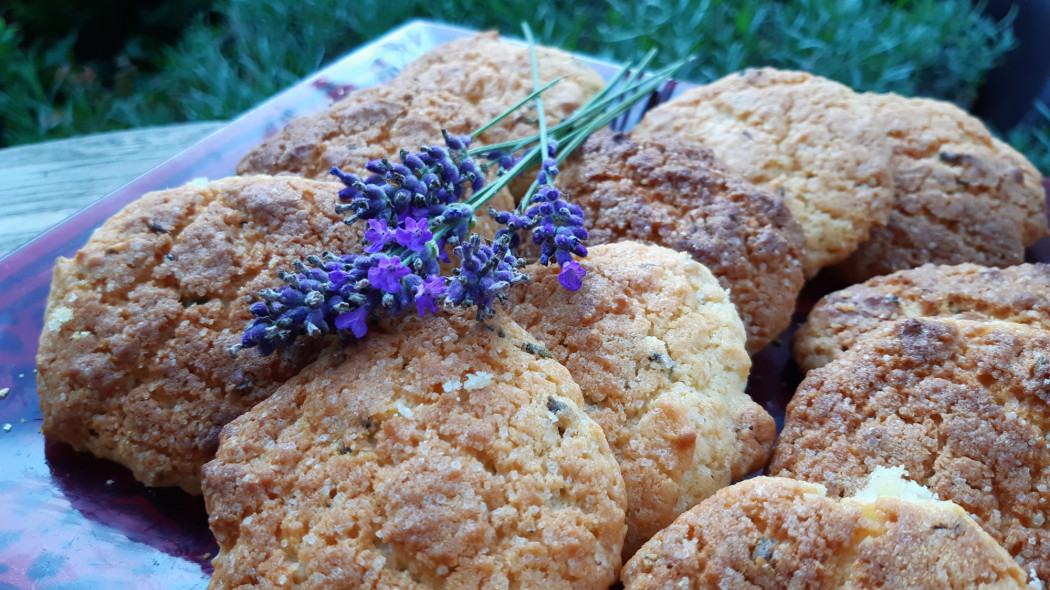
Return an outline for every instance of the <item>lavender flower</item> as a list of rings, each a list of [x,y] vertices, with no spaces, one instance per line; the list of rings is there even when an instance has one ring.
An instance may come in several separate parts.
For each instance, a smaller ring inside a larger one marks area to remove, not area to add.
[[[396,239],[399,244],[409,250],[415,252],[421,252],[426,250],[426,243],[432,239],[433,235],[429,228],[428,220],[424,218],[418,220],[410,218],[406,218],[401,227],[396,230]]]
[[[517,270],[524,266],[524,260],[517,258],[509,248],[510,238],[505,235],[496,240],[491,246],[483,244],[480,236],[474,234],[467,242],[455,248],[455,253],[461,260],[461,267],[456,269],[447,291],[446,300],[448,304],[467,307],[474,306],[478,308],[477,319],[482,320],[494,314],[493,300],[498,299],[502,302],[506,300],[507,290],[513,285],[527,280],[528,276]]]
[[[368,307],[362,306],[355,309],[337,316],[334,322],[336,328],[342,330],[348,330],[352,332],[356,338],[363,338],[367,333],[367,329]]]
[[[415,293],[415,299],[420,318],[424,317],[426,310],[436,314],[438,310],[436,299],[444,296],[447,291],[446,278],[438,276],[430,276],[420,284]]]
[[[563,265],[559,275],[559,282],[562,286],[571,291],[578,291],[582,286],[582,278],[586,275],[586,271],[577,261],[569,261]]]
[[[365,253],[377,253],[382,251],[390,241],[394,241],[396,237],[396,233],[390,229],[385,220],[373,219],[368,220],[369,229],[365,231],[363,238],[371,243],[364,248]]]
[[[346,221],[349,225],[359,219],[381,219],[395,226],[407,219],[433,218],[441,214],[445,207],[460,200],[468,187],[475,192],[484,186],[484,177],[467,150],[471,140],[470,136],[454,136],[444,133],[446,146],[429,146],[414,154],[401,150],[399,164],[392,163],[387,159],[373,160],[365,166],[372,175],[364,179],[335,167],[330,172],[340,179],[346,187],[339,191],[340,202],[336,207],[337,213],[354,212]]]
[[[371,284],[388,293],[397,293],[402,290],[400,279],[411,273],[409,268],[401,264],[400,258],[395,256],[390,258],[383,256],[378,263],[368,269],[368,279]]]
[[[249,309],[255,318],[231,353],[241,348],[257,348],[263,356],[293,344],[299,337],[334,333],[361,338],[367,334],[369,322],[378,315],[397,316],[414,307],[421,316],[439,311],[440,306],[476,306],[478,320],[491,316],[495,300],[505,300],[509,287],[528,279],[520,270],[525,263],[515,255],[523,231],[531,231],[534,242],[540,246],[542,264],[560,263],[559,282],[567,289],[578,290],[587,271],[574,259],[586,255],[583,210],[567,202],[552,184],[559,172],[558,142],[548,135],[540,92],[557,82],[540,87],[531,34],[527,27],[536,90],[507,112],[467,136],[453,136],[443,131],[444,146],[433,145],[414,152],[400,151],[398,163],[385,158],[369,162],[363,177],[334,168],[330,171],[344,183],[335,212],[349,215],[344,222],[367,221],[364,254],[310,256],[295,263],[295,272],[278,272],[285,285],[263,291]],[[626,72],[643,70],[652,58],[651,54],[638,64],[624,69],[609,86],[549,132],[564,141],[567,152],[580,145],[589,134],[603,126],[661,84],[682,63],[676,64],[647,79]],[[537,191],[527,196],[516,211],[490,212],[504,226],[491,243],[471,233],[476,211],[511,181],[507,173],[539,165]],[[539,135],[472,150],[470,140],[532,100],[536,106]],[[450,263],[447,248],[451,247],[460,264],[451,277],[442,276],[440,262]],[[501,178],[485,187],[483,172],[496,165]],[[478,166],[475,156],[485,157],[490,163]]]
[[[584,214],[581,208],[564,200],[560,192],[552,184],[559,171],[554,146],[548,146],[547,155],[536,178],[540,186],[531,199],[522,203],[531,204],[523,214],[518,211],[496,211],[490,207],[490,214],[497,222],[506,226],[496,236],[510,235],[509,243],[515,250],[520,240],[520,231],[531,230],[533,242],[541,247],[540,263],[547,266],[553,260],[563,267],[559,275],[559,282],[567,289],[574,291],[579,289],[586,272],[575,260],[574,256],[584,257],[588,254],[583,242],[589,237],[584,225]]]

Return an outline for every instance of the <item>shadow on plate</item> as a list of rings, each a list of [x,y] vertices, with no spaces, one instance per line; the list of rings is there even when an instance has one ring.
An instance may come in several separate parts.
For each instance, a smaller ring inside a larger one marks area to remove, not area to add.
[[[100,459],[89,453],[76,451],[67,444],[49,440],[45,444],[45,456],[53,481],[73,507],[89,520],[119,531],[130,540],[147,545],[163,553],[198,564],[207,575],[212,573],[210,559],[218,552],[218,547],[208,527],[203,497],[195,497],[177,488],[155,488],[147,487],[135,480],[128,469],[112,461]]]

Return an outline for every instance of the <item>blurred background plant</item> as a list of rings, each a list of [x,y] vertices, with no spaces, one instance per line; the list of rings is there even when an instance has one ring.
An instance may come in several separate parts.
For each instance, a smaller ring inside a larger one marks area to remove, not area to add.
[[[497,2],[467,0],[99,0],[77,3],[66,0],[15,0],[0,12],[0,147],[86,133],[183,121],[229,119],[358,45],[411,18],[426,18],[517,35],[520,21],[528,20],[542,42],[620,61],[657,47],[661,63],[692,53],[701,58],[680,76],[702,83],[751,65],[803,69],[844,82],[855,89],[937,97],[971,107],[987,72],[1017,43],[1011,28],[1013,12],[998,21],[983,15],[982,6],[963,0],[504,0]],[[1013,130],[1008,137],[1050,175],[1050,113],[1044,108],[1042,116]]]

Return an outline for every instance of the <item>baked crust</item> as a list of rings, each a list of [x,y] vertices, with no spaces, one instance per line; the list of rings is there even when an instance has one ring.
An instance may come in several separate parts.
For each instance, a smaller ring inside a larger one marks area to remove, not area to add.
[[[822,486],[784,478],[757,477],[726,488],[677,519],[674,524],[655,536],[625,566],[623,576],[625,590],[744,588],[870,589],[875,588],[955,589],[1027,588],[1024,573],[1003,549],[957,506],[939,502],[914,502],[888,496],[864,501],[827,497]]]
[[[808,374],[789,405],[785,422],[768,473],[820,483],[834,496],[849,495],[862,486],[873,468],[903,466],[909,478],[928,488],[941,499],[958,503],[1027,570],[1033,569],[1040,580],[1050,579],[1050,526],[1045,517],[1050,501],[1050,357],[1050,331],[1008,322],[917,318],[898,321],[868,334],[836,360]]]
[[[805,324],[796,332],[793,343],[793,357],[805,371],[818,368],[840,356],[865,334],[886,322],[915,317],[953,316],[968,319],[989,319],[1015,322],[1050,329],[1050,265],[1038,263],[1021,265],[998,269],[971,264],[951,265],[927,265],[878,277],[827,295],[819,301],[809,313]]]
[[[789,326],[797,295],[804,283],[801,261],[804,245],[802,232],[786,207],[776,198],[748,183],[725,172],[708,149],[666,137],[638,140],[623,134],[603,131],[594,134],[565,164],[557,185],[584,211],[591,244],[631,240],[663,246],[687,253],[708,268],[730,295],[746,328],[748,353],[757,352]]]
[[[220,545],[210,588],[582,588],[605,589],[617,578],[624,531],[624,483],[600,428],[580,408],[580,391],[563,365],[524,351],[537,343],[515,324],[498,316],[486,325],[469,316],[409,317],[397,324],[396,333],[375,333],[353,346],[333,348],[267,400],[226,427],[217,458],[205,467],[204,488],[210,523]]]
[[[950,103],[920,98],[906,98],[893,94],[865,94],[865,98],[885,127],[893,153],[891,163],[894,171],[895,203],[886,225],[872,230],[869,240],[835,270],[852,283],[927,263],[942,264],[974,263],[989,266],[1008,266],[1023,263],[1024,249],[1047,234],[1046,194],[1039,171],[1014,149],[993,137],[980,121]]]
[[[360,230],[347,227],[333,211],[337,193],[333,184],[295,178],[239,177],[149,193],[124,208],[99,228],[73,259],[58,258],[37,356],[39,394],[45,435],[126,465],[138,480],[153,486],[178,486],[191,493],[200,494],[200,467],[214,455],[222,426],[257,403],[314,359],[323,345],[321,341],[301,342],[268,358],[246,350],[232,360],[228,348],[237,343],[250,320],[249,297],[263,289],[281,286],[276,270],[292,270],[293,261],[327,249],[350,252],[360,248]]]
[[[751,363],[746,351],[743,327],[732,303],[711,273],[687,255],[665,248],[631,242],[594,246],[581,262],[588,272],[580,289],[572,293],[558,284],[558,267],[529,266],[530,281],[512,290],[509,302],[511,316],[544,346],[544,352],[565,365],[582,390],[585,410],[602,428],[616,456],[627,487],[627,534],[623,556],[628,559],[638,547],[682,512],[733,481],[766,465],[775,435],[774,419],[744,392]]]
[[[870,229],[887,222],[893,202],[893,179],[889,148],[882,125],[864,99],[845,85],[804,72],[759,68],[732,74],[712,83],[691,90],[647,113],[632,134],[644,137],[665,134],[709,147],[729,171],[782,197],[806,235],[806,251],[802,264],[808,278],[813,276],[823,267],[842,261],[867,238]]]

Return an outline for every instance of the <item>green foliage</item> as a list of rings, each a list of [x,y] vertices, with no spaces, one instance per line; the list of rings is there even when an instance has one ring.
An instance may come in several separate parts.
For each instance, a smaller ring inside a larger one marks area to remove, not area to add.
[[[1040,121],[1035,124],[1020,126],[1009,134],[1009,141],[1013,147],[1027,156],[1040,171],[1044,178],[1050,178],[1050,108],[1044,103],[1037,101],[1035,105]]]
[[[23,50],[18,47],[21,37],[18,27],[0,18],[0,78],[5,82],[0,88],[0,145],[27,143],[51,137],[61,137],[82,133],[99,131],[126,126],[115,122],[109,123],[114,98],[99,85],[91,70],[75,70],[69,64],[73,37],[66,38],[46,51],[35,49]]]
[[[411,18],[431,18],[481,29],[498,29],[505,34],[520,36],[520,22],[529,21],[541,42],[621,61],[634,58],[651,47],[660,50],[658,66],[692,53],[700,58],[682,73],[685,78],[703,82],[748,66],[768,65],[809,70],[861,89],[933,96],[968,105],[983,75],[1013,42],[1007,23],[992,23],[966,0],[800,0],[773,2],[766,0],[504,0],[497,2],[470,0],[215,0],[210,14],[199,13],[174,46],[145,56],[157,72],[131,69],[130,75],[101,83],[91,69],[76,65],[71,38],[46,50],[19,47],[18,29],[0,24],[0,50],[8,53],[0,62],[0,116],[6,129],[0,142],[18,143],[79,133],[184,120],[226,119],[237,115],[347,51]],[[140,43],[124,50],[130,56],[144,46]]]
[[[678,0],[672,3],[653,0],[611,0],[609,17],[599,26],[601,38],[613,40],[613,55],[618,57],[641,47],[658,47],[664,60],[693,53],[702,58],[684,77],[706,82],[746,67],[768,65],[781,68],[806,70],[844,83],[858,90],[928,96],[953,101],[965,107],[971,103],[983,75],[1014,42],[1008,22],[995,23],[981,16],[979,7],[973,7],[969,0],[919,0],[894,4],[879,0],[797,0],[790,2],[769,2],[765,0]]]

